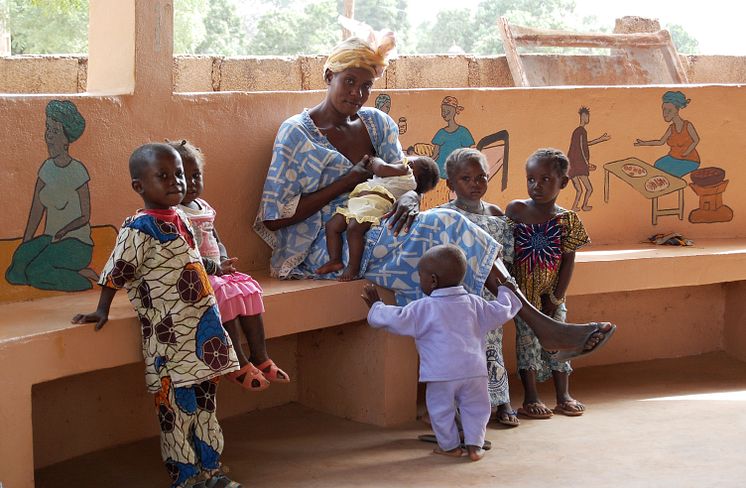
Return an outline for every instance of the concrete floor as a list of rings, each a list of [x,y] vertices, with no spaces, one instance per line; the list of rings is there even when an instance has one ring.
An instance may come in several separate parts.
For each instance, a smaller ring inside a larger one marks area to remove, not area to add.
[[[458,460],[430,455],[433,445],[416,441],[417,435],[429,432],[425,425],[418,422],[391,429],[373,427],[322,414],[294,404],[226,419],[223,424],[227,445],[223,458],[233,477],[248,487],[495,487],[745,487],[746,480],[746,364],[717,353],[702,356],[579,369],[572,375],[572,391],[590,410],[580,418],[556,416],[549,420],[522,420],[522,426],[512,429],[489,425],[487,437],[494,445],[481,462],[473,463],[464,458]],[[117,448],[98,452],[36,471],[38,488],[74,487],[79,488],[109,487],[148,488],[167,486],[167,477],[160,463],[158,441],[154,438]],[[553,407],[551,385],[545,384],[545,402]],[[520,386],[512,385],[515,399],[520,400]]]

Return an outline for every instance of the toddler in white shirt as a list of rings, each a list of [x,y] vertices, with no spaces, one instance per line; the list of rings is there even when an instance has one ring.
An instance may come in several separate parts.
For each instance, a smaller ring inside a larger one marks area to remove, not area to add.
[[[418,262],[420,287],[427,296],[403,307],[386,305],[382,302],[374,285],[366,285],[363,298],[369,306],[368,323],[375,328],[382,328],[392,333],[414,337],[420,358],[420,381],[427,383],[426,400],[428,411],[438,444],[434,453],[457,457],[463,455],[455,411],[459,410],[464,433],[464,442],[471,460],[476,461],[482,458],[485,433],[490,414],[484,339],[487,332],[498,328],[515,316],[521,307],[521,302],[513,292],[514,283],[504,282],[495,300],[489,302],[476,295],[468,293],[461,284],[465,274],[467,265],[464,253],[455,245],[438,245],[427,251]]]

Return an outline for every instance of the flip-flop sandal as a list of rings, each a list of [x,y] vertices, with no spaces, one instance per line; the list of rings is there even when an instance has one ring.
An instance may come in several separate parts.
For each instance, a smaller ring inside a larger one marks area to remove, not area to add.
[[[571,400],[573,401],[568,401],[557,404],[553,410],[556,414],[561,414],[572,417],[576,417],[584,415],[585,410],[579,410],[569,407],[572,405],[583,405],[576,400]]]
[[[256,366],[263,374],[265,378],[271,382],[278,383],[289,383],[290,379],[289,375],[282,370],[278,368],[274,362],[270,359],[267,359],[266,361]]]
[[[547,419],[552,418],[553,414],[543,402],[533,402],[527,404],[523,407],[518,408],[517,413],[523,416],[534,419]],[[536,408],[538,407],[542,407],[547,410],[547,413],[536,413],[531,411],[532,407]]]
[[[249,363],[239,370],[226,374],[225,377],[230,381],[237,384],[246,390],[257,392],[267,389],[271,384],[260,370],[250,363]]]
[[[610,324],[611,328],[606,332],[602,332],[601,329],[606,323],[599,323],[593,322],[590,324],[595,326],[594,330],[587,335],[583,344],[583,345],[578,348],[569,350],[561,350],[555,353],[550,353],[555,360],[563,361],[587,355],[601,348],[613,335],[616,329],[616,325]],[[603,338],[593,347],[589,349],[584,349],[585,345],[590,339],[592,335],[597,333],[601,333],[604,334]]]
[[[437,440],[435,434],[423,434],[418,436],[418,440],[425,442],[432,443],[436,443],[437,445]],[[491,441],[485,440],[482,448],[485,450],[490,450],[492,447]],[[466,446],[463,442],[459,445],[462,449],[466,449]]]
[[[495,420],[499,423],[511,427],[516,427],[520,425],[520,421],[517,417],[518,412],[515,410],[507,412],[497,413]]]

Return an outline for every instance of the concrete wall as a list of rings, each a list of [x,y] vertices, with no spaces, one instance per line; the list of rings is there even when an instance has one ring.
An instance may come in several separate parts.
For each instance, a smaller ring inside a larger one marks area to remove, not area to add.
[[[182,56],[173,57],[174,92],[246,91],[286,91],[324,89],[321,73],[324,60],[323,56],[308,56],[279,58],[259,57]],[[391,89],[424,88],[507,87],[514,86],[505,56],[433,55],[413,56],[402,56],[392,62],[379,88]],[[86,91],[86,58],[77,56],[15,56],[0,58],[0,93],[81,93]],[[534,54],[524,56],[524,62],[542,81],[541,85],[594,85],[649,84],[643,77],[631,77],[626,58],[615,56]],[[746,83],[746,57],[706,55],[681,55],[690,83]]]

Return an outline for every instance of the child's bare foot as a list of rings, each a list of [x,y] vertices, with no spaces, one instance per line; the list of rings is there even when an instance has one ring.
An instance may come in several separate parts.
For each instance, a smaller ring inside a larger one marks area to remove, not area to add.
[[[356,280],[361,278],[358,277],[359,271],[359,266],[355,267],[347,266],[343,272],[338,279],[338,281],[343,281],[343,282]]]
[[[483,448],[477,446],[471,445],[466,446],[469,458],[473,461],[479,461],[484,457],[485,451]]]
[[[577,205],[573,205],[571,208],[571,210],[575,212],[579,212],[581,210],[579,206]]]
[[[338,271],[344,268],[344,263],[340,260],[330,260],[317,269],[316,272],[318,274],[326,274]]]
[[[461,457],[463,453],[463,450],[459,447],[456,448],[451,450],[446,451],[442,450],[439,446],[433,450],[433,454],[443,455],[451,457]]]
[[[592,210],[593,207],[591,205],[585,204],[587,205],[582,206],[582,210],[584,211],[588,211]]]

